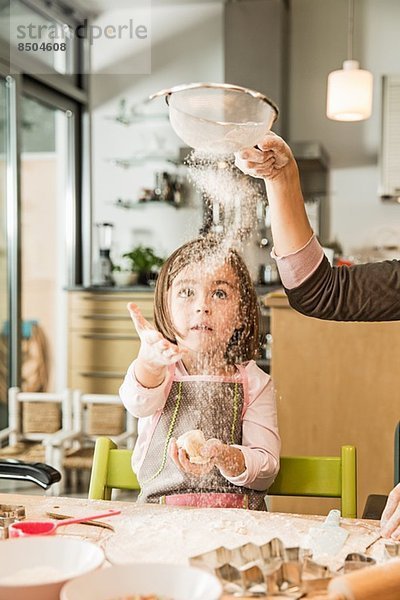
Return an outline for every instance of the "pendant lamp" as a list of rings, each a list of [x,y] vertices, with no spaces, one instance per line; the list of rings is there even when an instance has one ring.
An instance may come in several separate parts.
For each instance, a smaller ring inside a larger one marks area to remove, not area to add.
[[[327,100],[327,117],[333,120],[344,121],[358,121],[367,119],[371,116],[372,106],[373,77],[370,71],[359,69],[359,62],[353,59],[354,0],[348,0],[348,59],[344,61],[342,69],[331,72],[328,77]]]

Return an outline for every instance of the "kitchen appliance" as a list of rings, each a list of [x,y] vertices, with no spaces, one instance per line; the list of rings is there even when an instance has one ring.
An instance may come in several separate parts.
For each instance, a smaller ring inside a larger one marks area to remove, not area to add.
[[[114,286],[114,281],[112,275],[113,266],[110,255],[112,240],[113,224],[104,222],[105,223],[96,223],[98,239],[99,256],[95,265],[94,274],[94,286]]]
[[[21,480],[31,482],[36,484],[44,489],[48,489],[52,484],[61,480],[61,473],[51,466],[43,463],[32,463],[10,458],[8,459],[2,458],[0,461],[0,479]]]
[[[271,261],[270,263],[259,265],[259,283],[264,285],[275,284],[279,283],[280,281],[279,273],[277,268],[276,263]]]
[[[201,152],[216,154],[231,154],[243,148],[256,145],[264,136],[278,117],[278,108],[272,101],[262,94],[253,90],[243,87],[229,84],[207,83],[191,83],[162,90],[150,96],[150,100],[164,95],[169,106],[169,114],[171,125],[178,136],[188,145]]]

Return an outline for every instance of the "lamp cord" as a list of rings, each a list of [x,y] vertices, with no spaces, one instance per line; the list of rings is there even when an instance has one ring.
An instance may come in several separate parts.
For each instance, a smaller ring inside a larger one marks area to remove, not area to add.
[[[354,0],[348,0],[348,25],[347,48],[347,56],[348,60],[353,60],[353,43],[354,21]]]

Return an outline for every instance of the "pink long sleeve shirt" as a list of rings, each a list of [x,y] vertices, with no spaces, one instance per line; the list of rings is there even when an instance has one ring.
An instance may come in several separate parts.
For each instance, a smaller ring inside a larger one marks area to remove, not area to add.
[[[276,260],[282,283],[286,289],[293,289],[299,286],[315,272],[323,259],[324,255],[323,250],[315,236],[314,234],[304,246],[293,253],[283,256],[277,256],[274,249],[272,249],[271,256]]]
[[[246,468],[244,472],[236,477],[224,477],[233,484],[256,490],[266,490],[272,483],[279,469],[280,439],[278,431],[276,406],[273,386],[270,376],[260,369],[253,360],[238,367],[247,393],[247,399],[242,417],[242,445],[235,445],[243,452]],[[145,388],[136,379],[134,367],[135,361],[129,367],[120,391],[120,397],[127,410],[138,419],[138,436],[133,455],[132,465],[135,472],[139,473],[153,433],[168,396],[173,379],[188,376],[184,366],[181,361],[170,367],[163,383],[155,388]],[[220,381],[221,377],[205,376],[198,379]]]

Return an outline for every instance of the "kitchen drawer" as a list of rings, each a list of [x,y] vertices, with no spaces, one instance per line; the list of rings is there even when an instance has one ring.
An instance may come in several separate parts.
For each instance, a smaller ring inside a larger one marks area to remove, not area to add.
[[[136,335],[136,330],[131,318],[126,310],[126,315],[118,314],[106,314],[97,312],[93,314],[80,312],[78,313],[70,312],[70,329],[75,331],[94,332],[115,332],[116,334],[123,333],[130,335]],[[147,318],[148,322],[152,322],[152,318]]]
[[[123,381],[126,372],[112,371],[94,371],[81,369],[81,370],[74,369],[69,372],[69,386],[74,389],[78,389],[83,393],[113,394],[118,395],[120,387]]]
[[[140,345],[140,340],[136,333],[128,334],[77,332],[72,331],[70,334],[70,366],[76,370],[96,369],[97,370],[114,370],[120,372],[124,372],[131,362],[137,356]]]
[[[84,315],[102,315],[129,316],[127,309],[127,305],[130,301],[136,303],[143,314],[147,318],[153,318],[153,303],[154,297],[153,293],[136,293],[132,294],[115,292],[105,293],[71,292],[69,295],[69,306],[72,313]]]

